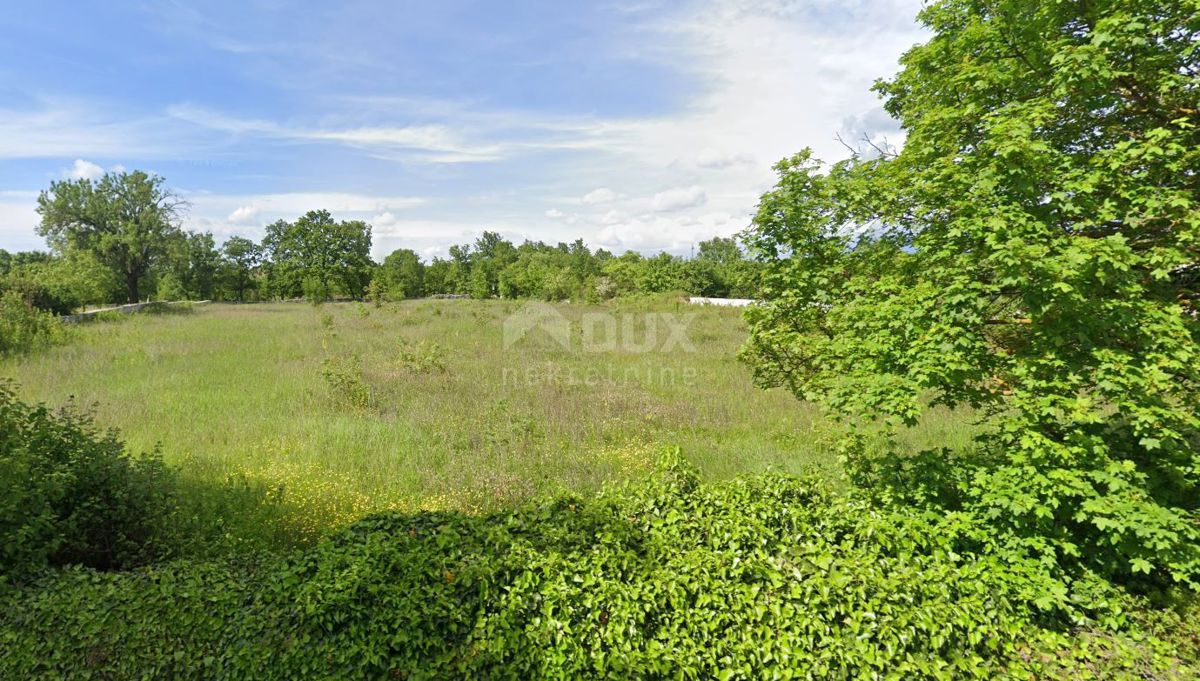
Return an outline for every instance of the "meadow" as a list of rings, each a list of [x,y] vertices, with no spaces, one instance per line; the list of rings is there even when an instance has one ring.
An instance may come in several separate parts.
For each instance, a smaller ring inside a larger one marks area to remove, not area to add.
[[[78,326],[72,343],[4,361],[0,374],[15,380],[23,399],[92,410],[99,426],[116,428],[133,452],[159,448],[166,462],[178,468],[200,496],[218,491],[222,498],[209,500],[235,535],[269,545],[298,545],[380,510],[450,510],[480,513],[508,508],[531,497],[562,492],[591,493],[606,483],[646,476],[657,451],[676,445],[709,481],[771,469],[792,473],[815,469],[836,480],[835,425],[784,390],[759,390],[736,353],[747,334],[740,309],[690,306],[666,297],[597,305],[557,304],[550,308],[569,321],[573,336],[567,348],[536,327],[506,348],[504,322],[524,309],[519,301],[419,300],[373,306],[361,303],[208,305],[183,314],[150,314]],[[913,446],[966,441],[970,427],[965,419],[940,413],[906,435]],[[621,343],[582,339],[584,319],[611,319]],[[226,499],[233,488],[245,491],[238,500]],[[668,343],[671,322],[680,338]]]

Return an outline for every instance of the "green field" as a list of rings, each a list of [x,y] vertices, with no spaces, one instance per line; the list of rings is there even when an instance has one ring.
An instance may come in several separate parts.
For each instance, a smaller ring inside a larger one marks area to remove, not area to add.
[[[26,399],[92,408],[99,425],[117,428],[136,452],[160,446],[164,457],[200,487],[233,479],[261,491],[287,520],[286,537],[273,537],[274,543],[302,542],[373,511],[395,509],[495,510],[537,494],[562,490],[588,492],[610,481],[644,476],[657,449],[677,445],[709,480],[773,468],[794,473],[811,467],[835,472],[834,429],[815,408],[782,391],[755,388],[748,368],[735,357],[745,333],[740,310],[640,301],[601,306],[559,305],[553,308],[569,320],[574,337],[568,350],[537,328],[506,349],[503,322],[522,309],[521,303],[433,299],[374,307],[352,304],[211,305],[186,314],[143,315],[80,326],[74,343],[0,364]],[[915,444],[962,439],[962,427],[952,419],[940,418],[911,434]],[[605,346],[599,333],[605,319],[612,319],[622,342]],[[602,321],[589,347],[580,338],[584,316]],[[680,325],[685,343],[669,342],[663,314]],[[351,387],[341,387],[324,377],[330,370],[350,378]],[[658,325],[654,336],[646,335],[646,320]]]

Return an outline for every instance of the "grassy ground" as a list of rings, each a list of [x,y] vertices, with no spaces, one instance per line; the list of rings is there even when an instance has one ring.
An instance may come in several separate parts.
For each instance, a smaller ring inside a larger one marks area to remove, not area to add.
[[[408,301],[377,308],[356,304],[211,305],[187,314],[150,315],[81,326],[75,343],[0,364],[0,375],[15,378],[25,399],[94,407],[98,423],[117,428],[136,451],[160,446],[166,461],[180,465],[201,495],[204,485],[236,481],[261,503],[283,508],[287,535],[299,542],[381,508],[486,511],[551,490],[591,491],[606,481],[645,475],[657,447],[677,444],[708,479],[773,468],[794,472],[811,466],[833,470],[833,429],[814,408],[779,390],[765,391],[752,387],[749,369],[734,357],[746,333],[739,309],[686,307],[672,302],[625,302],[604,306],[559,305],[549,309],[569,320],[570,348],[565,348],[542,326],[506,348],[505,320],[525,309],[519,302]],[[914,444],[961,442],[965,432],[959,420],[942,416],[910,434]]]

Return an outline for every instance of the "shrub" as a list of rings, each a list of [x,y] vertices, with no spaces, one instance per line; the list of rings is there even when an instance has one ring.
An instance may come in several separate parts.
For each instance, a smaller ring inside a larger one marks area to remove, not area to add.
[[[167,272],[159,278],[156,289],[156,297],[158,301],[180,301],[189,299],[186,289],[178,276],[172,272]]]
[[[376,279],[372,279],[367,288],[366,297],[376,309],[381,308],[386,298],[384,289],[381,283]]]
[[[301,286],[304,299],[314,305],[318,305],[333,299],[333,292],[330,286],[325,280],[318,277],[305,277],[302,281]]]
[[[26,303],[20,294],[14,291],[0,292],[0,355],[32,351],[62,342],[66,339],[69,333],[55,315],[35,308]]]
[[[130,574],[63,573],[0,604],[0,676],[83,672],[111,679],[152,676],[176,679],[293,679],[303,677],[402,679],[573,677],[751,679],[776,677],[960,677],[1138,674],[1183,679],[1195,671],[1169,645],[1142,633],[1100,628],[1070,601],[1068,589],[1040,564],[977,542],[977,530],[961,518],[881,513],[864,502],[831,494],[818,483],[773,475],[705,485],[675,456],[667,456],[651,482],[610,490],[594,499],[555,498],[482,518],[453,513],[385,514],[364,520],[305,553],[279,559],[254,558],[168,566]],[[1072,638],[1059,630],[1068,620],[1094,634]]]
[[[672,454],[649,482],[609,491],[594,499],[558,498],[483,518],[449,513],[385,514],[366,519],[306,552],[284,558],[174,565],[133,574],[96,576],[76,569],[9,598],[0,611],[0,675],[17,679],[38,672],[117,678],[750,678],[869,678],[1034,677],[1117,674],[1185,678],[1196,669],[1161,640],[1095,626],[1071,603],[1067,589],[1040,564],[977,542],[976,530],[961,518],[881,513],[862,501],[833,495],[817,483],[772,475],[701,486],[691,470]],[[1068,619],[1095,635],[1069,637],[1059,631]]]
[[[404,339],[401,339],[398,355],[398,362],[400,367],[407,371],[420,374],[437,373],[447,373],[447,367],[442,349],[437,343],[427,343],[424,339],[414,344]]]
[[[370,388],[362,379],[361,359],[358,355],[346,356],[332,356],[322,360],[321,375],[330,391],[336,399],[357,409],[365,409],[370,406],[371,398]]]
[[[12,292],[16,294],[26,305],[41,311],[51,312],[56,315],[64,315],[71,314],[82,302],[70,291],[51,286],[46,283],[27,274],[19,275],[11,274],[0,279],[0,293]]]
[[[17,400],[12,384],[0,381],[0,579],[19,580],[50,566],[77,564],[99,569],[118,569],[143,564],[167,553],[169,521],[174,509],[174,476],[155,454],[139,457],[129,455],[113,433],[100,433],[88,416],[65,410],[54,414],[43,405],[29,406]]]

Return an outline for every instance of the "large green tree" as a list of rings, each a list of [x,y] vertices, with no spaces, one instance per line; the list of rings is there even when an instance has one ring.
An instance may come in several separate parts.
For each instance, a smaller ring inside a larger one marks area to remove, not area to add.
[[[183,232],[173,239],[166,259],[167,265],[163,270],[162,275],[176,283],[182,296],[194,300],[210,300],[215,296],[218,270],[221,264],[221,256],[216,247],[213,235],[208,232]]]
[[[111,269],[123,281],[128,302],[139,302],[139,282],[167,252],[172,239],[179,234],[178,220],[184,202],[164,187],[162,177],[140,171],[107,173],[96,182],[89,179],[57,181],[39,196],[37,209],[42,218],[38,231],[56,249],[64,252],[75,249],[91,253],[100,262]]]
[[[239,236],[233,236],[224,243],[221,250],[222,259],[219,270],[223,287],[239,301],[245,301],[246,293],[254,283],[254,272],[261,263],[262,251],[258,245],[249,239]]]
[[[425,270],[425,266],[421,261],[417,253],[409,249],[398,249],[387,256],[376,271],[375,276],[386,295],[391,299],[397,300],[420,297],[424,291],[423,283]]]
[[[1083,564],[1113,577],[1196,583],[1200,526],[1200,367],[1197,276],[1200,266],[1200,4],[1192,0],[990,1],[940,0],[919,15],[934,37],[904,55],[900,74],[876,87],[907,134],[903,149],[824,167],[806,152],[778,164],[779,185],[763,197],[749,240],[769,266],[763,287],[767,302],[751,312],[752,338],[747,350],[763,383],[780,384],[893,435],[897,427],[914,424],[931,405],[973,406],[984,422],[974,453],[935,452],[898,464],[894,447],[883,461],[868,456],[862,431],[848,449],[852,472],[878,487],[890,481],[890,494],[905,501],[968,510],[1063,564]]]
[[[327,210],[309,212],[294,222],[279,221],[268,226],[262,248],[270,262],[270,285],[274,294],[282,296],[294,296],[304,293],[320,298],[327,297],[336,291],[355,297],[361,297],[369,281],[373,264],[370,257],[371,239],[371,227],[362,221],[335,221]]]

